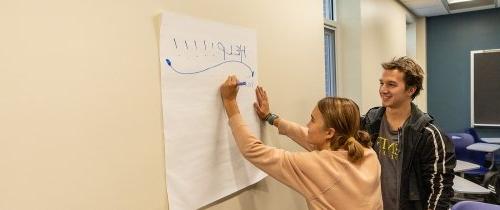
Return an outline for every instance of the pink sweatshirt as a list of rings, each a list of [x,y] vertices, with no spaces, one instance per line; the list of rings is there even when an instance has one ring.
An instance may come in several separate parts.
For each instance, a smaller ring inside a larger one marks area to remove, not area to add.
[[[229,118],[229,123],[239,149],[245,158],[257,167],[279,181],[303,195],[306,199],[309,209],[365,210],[377,209],[383,209],[380,182],[381,168],[376,153],[371,149],[365,149],[364,158],[355,164],[348,161],[346,150],[332,151],[327,150],[317,151],[306,142],[307,134],[307,128],[291,122],[281,119],[279,125],[279,133],[287,135],[310,152],[291,152],[264,145],[262,141],[253,136],[239,113]]]

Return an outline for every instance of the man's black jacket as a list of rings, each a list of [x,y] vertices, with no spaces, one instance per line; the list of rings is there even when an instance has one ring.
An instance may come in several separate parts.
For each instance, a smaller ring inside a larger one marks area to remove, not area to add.
[[[410,209],[448,209],[450,206],[450,200],[454,194],[453,187],[454,169],[456,162],[453,144],[443,131],[433,124],[433,119],[429,115],[424,113],[420,110],[412,102],[411,107],[411,115],[408,121],[400,131],[401,138],[399,144],[400,158],[398,163],[401,173],[398,179],[399,203],[399,209],[403,210]],[[366,115],[362,117],[361,123],[362,128],[372,135],[372,141],[375,145],[379,132],[380,124],[385,111],[385,107],[376,107],[369,110]]]

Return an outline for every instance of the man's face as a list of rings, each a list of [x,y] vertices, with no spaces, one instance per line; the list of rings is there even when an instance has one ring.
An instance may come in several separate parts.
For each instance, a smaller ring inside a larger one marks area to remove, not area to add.
[[[379,80],[380,82],[379,92],[383,106],[389,108],[397,108],[401,107],[404,103],[411,103],[412,99],[411,96],[415,91],[415,87],[411,87],[407,89],[405,88],[404,73],[397,70],[384,70],[382,74],[382,78]]]

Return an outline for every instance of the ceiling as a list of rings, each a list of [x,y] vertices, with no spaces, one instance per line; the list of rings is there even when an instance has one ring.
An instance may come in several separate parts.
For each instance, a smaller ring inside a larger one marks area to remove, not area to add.
[[[452,14],[457,13],[487,9],[499,7],[500,0],[438,0],[397,0],[400,2],[410,10],[417,16],[427,16],[425,17],[434,16]]]

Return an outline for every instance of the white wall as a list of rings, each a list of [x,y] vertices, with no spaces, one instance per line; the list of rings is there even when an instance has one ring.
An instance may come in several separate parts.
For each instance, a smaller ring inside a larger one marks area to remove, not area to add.
[[[408,22],[408,18],[407,16],[406,29],[406,55],[411,58],[416,59],[416,33],[417,25],[416,21],[410,22]]]
[[[190,0],[49,0],[45,1],[27,0],[3,0],[0,7],[0,105],[0,169],[0,210],[72,210],[105,209],[130,210],[168,209],[165,182],[158,48],[159,30],[159,14],[163,9],[255,29],[258,37],[258,60],[259,80],[269,91],[273,110],[292,120],[305,122],[315,102],[324,95],[324,77],[322,1],[298,0],[293,2],[278,0],[235,1],[227,0],[198,1]],[[306,209],[305,201],[296,193],[270,178],[207,209]],[[297,151],[297,146],[282,137],[277,137],[276,130],[268,128],[265,132],[266,142]]]
[[[391,60],[392,58],[406,55],[406,10],[396,2],[391,0],[363,0],[361,8],[362,14],[362,78],[362,104],[360,108],[365,111],[374,106],[380,106],[380,101],[378,91],[379,81],[381,70],[381,63]]]
[[[338,0],[339,6],[339,15],[340,33],[339,37],[341,44],[338,55],[340,57],[339,70],[342,78],[339,84],[339,95],[355,99],[360,107],[362,113],[364,113],[370,108],[376,106],[380,106],[380,101],[378,93],[379,80],[382,69],[380,63],[390,61],[392,58],[406,55],[406,17],[409,16],[419,20],[424,18],[416,18],[410,13],[398,2],[391,0]],[[425,26],[421,27],[417,26],[416,30],[417,35],[416,39],[417,61],[425,67],[425,38],[422,43],[422,40],[425,36]],[[426,98],[426,94],[424,90],[415,102],[418,106],[426,110],[426,100],[420,100]]]
[[[427,112],[427,56],[426,51],[426,21],[425,17],[421,17],[416,19],[416,59],[418,63],[423,69],[425,74],[424,76],[423,89],[418,97],[414,101],[419,107],[422,111]]]
[[[337,10],[338,26],[337,34],[338,38],[337,47],[338,52],[337,53],[337,76],[337,91],[339,96],[351,98],[360,105],[362,101],[362,85],[360,84],[361,78],[361,74],[362,58],[361,54],[362,50],[362,44],[361,5],[361,0],[337,0]]]
[[[67,210],[108,209],[131,210],[168,209],[165,184],[158,49],[159,15],[163,9],[255,29],[257,33],[259,82],[267,89],[271,99],[272,111],[294,121],[306,123],[311,110],[318,100],[324,96],[324,69],[322,1],[298,0],[292,2],[283,0],[269,1],[265,0],[245,1],[218,0],[206,1],[182,0],[86,0],[3,0],[0,9],[0,120],[0,210]],[[405,53],[404,16],[405,10],[393,0],[339,0],[339,65],[340,95],[354,98],[365,112],[368,107],[379,104],[377,89],[381,62]],[[261,210],[281,209],[298,210],[307,208],[301,196],[268,177],[262,182],[213,205],[206,209],[257,209]],[[295,151],[302,149],[278,134],[275,129],[266,126],[263,139],[269,144]],[[426,56],[417,47],[417,60]]]

